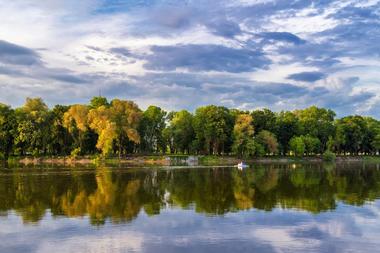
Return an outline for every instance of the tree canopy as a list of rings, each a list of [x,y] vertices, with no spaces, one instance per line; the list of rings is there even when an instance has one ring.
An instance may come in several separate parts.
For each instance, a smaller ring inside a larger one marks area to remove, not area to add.
[[[250,112],[213,105],[199,107],[194,113],[184,110],[173,112],[168,112],[159,107],[152,105],[142,111],[134,101],[115,99],[110,102],[104,97],[94,97],[88,104],[56,105],[50,110],[41,98],[27,98],[24,105],[14,109],[7,105],[0,103],[0,159],[6,159],[11,155],[71,155],[101,154],[105,156],[123,156],[133,153],[209,154],[247,156],[280,155],[319,155],[327,151],[342,155],[379,154],[380,146],[380,122],[374,118],[355,115],[338,118],[333,110],[313,106],[301,110],[273,112],[268,109],[255,110]]]

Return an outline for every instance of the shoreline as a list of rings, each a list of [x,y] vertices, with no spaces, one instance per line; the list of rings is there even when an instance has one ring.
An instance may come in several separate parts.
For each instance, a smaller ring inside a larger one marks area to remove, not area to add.
[[[172,155],[135,155],[121,158],[114,157],[103,159],[101,159],[95,156],[85,156],[76,158],[66,157],[11,157],[8,161],[9,164],[21,165],[25,166],[32,165],[84,165],[95,165],[99,164],[112,165],[149,166],[168,166],[177,164],[190,165],[235,165],[241,161],[248,163],[325,163],[321,156],[293,157],[284,156],[262,157],[244,159],[233,156],[210,156]],[[329,163],[365,162],[380,162],[380,156],[337,156],[335,160]]]

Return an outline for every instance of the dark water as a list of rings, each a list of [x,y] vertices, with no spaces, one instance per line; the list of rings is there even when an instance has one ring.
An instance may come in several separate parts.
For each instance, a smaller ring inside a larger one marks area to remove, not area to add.
[[[158,252],[330,252],[380,252],[380,170],[377,164],[325,165],[256,165],[244,171],[226,167],[182,168],[70,168],[48,168],[0,169],[0,253],[27,252]]]

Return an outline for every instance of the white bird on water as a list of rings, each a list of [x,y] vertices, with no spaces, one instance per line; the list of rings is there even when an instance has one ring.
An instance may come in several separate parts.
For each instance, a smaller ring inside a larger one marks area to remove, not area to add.
[[[242,170],[243,169],[249,167],[249,166],[243,163],[243,162],[242,160],[239,164],[238,162],[237,168],[238,166],[238,169]]]

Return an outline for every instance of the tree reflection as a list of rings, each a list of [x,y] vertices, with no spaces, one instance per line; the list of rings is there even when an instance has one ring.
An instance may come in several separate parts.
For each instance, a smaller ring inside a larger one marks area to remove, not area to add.
[[[142,210],[149,215],[159,214],[162,209],[168,206],[174,206],[186,209],[193,209],[197,212],[213,215],[220,215],[230,212],[255,208],[269,211],[276,207],[300,209],[315,213],[334,209],[339,201],[352,205],[362,205],[368,201],[372,201],[380,196],[380,172],[376,165],[362,167],[343,165],[338,168],[321,165],[280,165],[256,165],[250,169],[242,171],[231,168],[171,169],[163,170],[157,169],[128,171],[111,168],[98,168],[93,172],[82,173],[73,171],[66,173],[55,173],[47,172],[33,173],[17,170],[5,172],[0,172],[0,213],[5,213],[12,210],[22,217],[25,222],[38,222],[49,211],[55,216],[80,217],[89,217],[92,224],[100,225],[109,220],[115,223],[132,221]]]

